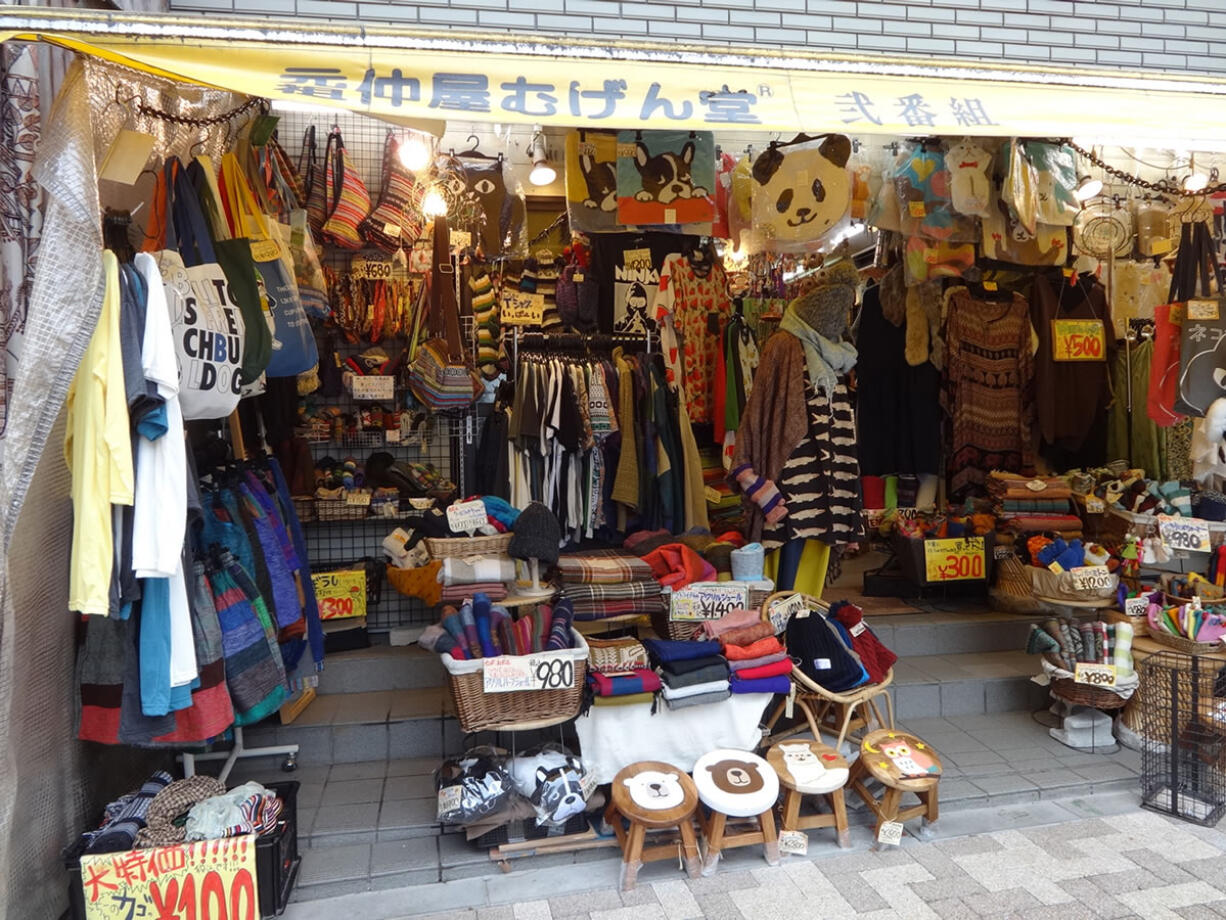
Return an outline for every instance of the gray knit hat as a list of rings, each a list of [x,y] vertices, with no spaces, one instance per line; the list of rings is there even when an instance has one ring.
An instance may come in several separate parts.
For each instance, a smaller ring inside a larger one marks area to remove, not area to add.
[[[555,514],[545,505],[539,502],[532,502],[518,516],[512,528],[513,534],[508,550],[510,556],[517,559],[538,559],[542,562],[551,565],[557,562],[559,555],[559,545],[561,541],[561,527]]]
[[[819,273],[815,284],[811,289],[794,300],[790,306],[798,318],[824,337],[833,341],[841,341],[847,329],[856,294],[859,278],[854,265],[848,260],[843,260]]]

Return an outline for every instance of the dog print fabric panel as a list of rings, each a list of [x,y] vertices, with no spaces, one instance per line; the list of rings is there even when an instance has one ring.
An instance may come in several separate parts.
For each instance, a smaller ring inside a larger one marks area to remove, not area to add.
[[[616,132],[577,130],[568,134],[566,141],[566,187],[569,222],[573,230],[586,233],[611,232],[620,229],[618,217],[618,175],[617,148],[618,136]]]
[[[795,248],[795,244],[814,244],[829,234],[845,217],[850,206],[851,182],[847,165],[851,150],[850,139],[841,135],[830,135],[820,139],[770,148],[757,157],[753,165],[753,215],[755,228],[763,233],[771,247],[777,249]]]
[[[624,131],[618,135],[617,154],[618,221],[627,225],[652,226],[709,223],[714,219],[715,165],[714,138],[710,132]]]

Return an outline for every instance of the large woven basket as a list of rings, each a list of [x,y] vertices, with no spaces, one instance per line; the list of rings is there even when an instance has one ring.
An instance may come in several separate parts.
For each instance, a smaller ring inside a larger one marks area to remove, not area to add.
[[[467,733],[498,729],[522,723],[561,722],[578,715],[585,686],[589,648],[582,634],[571,630],[575,648],[533,654],[529,657],[548,660],[560,659],[572,662],[574,669],[574,684],[570,689],[517,691],[504,693],[485,693],[484,688],[484,661],[480,659],[457,661],[446,653],[440,657],[447,672],[457,717],[463,731]]]
[[[331,522],[349,520],[360,520],[369,516],[369,505],[351,504],[343,500],[320,500],[315,502],[316,513],[319,521],[326,522]]]
[[[1196,641],[1179,636],[1173,635],[1162,630],[1150,629],[1147,637],[1158,643],[1186,654],[1201,655],[1223,650],[1224,646],[1220,643],[1209,643]]]
[[[489,536],[442,538],[425,538],[426,547],[432,558],[441,559],[448,557],[464,558],[469,556],[505,554],[510,545],[512,537],[511,532]]]
[[[300,523],[307,523],[316,521],[317,517],[315,505],[315,497],[309,496],[293,496],[291,500],[296,514]]]
[[[650,616],[652,629],[659,637],[674,640],[687,640],[694,639],[701,630],[701,621],[674,621],[670,619],[668,609],[653,611]]]
[[[1108,711],[1120,709],[1126,705],[1128,700],[1109,690],[1077,682],[1071,678],[1053,678],[1050,685],[1050,690],[1053,695],[1072,705],[1081,705]]]

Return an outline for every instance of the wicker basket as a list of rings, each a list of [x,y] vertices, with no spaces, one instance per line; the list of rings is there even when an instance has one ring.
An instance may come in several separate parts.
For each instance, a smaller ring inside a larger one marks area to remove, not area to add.
[[[650,614],[652,630],[660,637],[675,640],[690,640],[695,638],[701,629],[701,621],[674,621],[670,619],[668,608],[655,611]]]
[[[1133,638],[1148,636],[1149,631],[1147,619],[1143,616],[1130,616],[1116,609],[1108,608],[1099,611],[1099,618],[1108,624],[1127,623],[1133,627]]]
[[[296,514],[300,523],[312,522],[317,520],[315,504],[315,500],[313,496],[293,496],[291,500]]]
[[[538,690],[489,693],[484,692],[484,661],[480,659],[458,661],[443,653],[441,660],[448,673],[455,711],[462,730],[467,733],[498,729],[520,723],[564,721],[578,715],[584,691],[589,648],[582,634],[572,630],[575,648],[532,654],[533,658],[549,660],[558,659],[574,662],[574,685],[566,690]]]
[[[370,509],[368,505],[351,504],[343,500],[316,500],[315,509],[319,521],[328,522],[363,519],[367,517]]]
[[[1196,655],[1202,655],[1220,651],[1224,648],[1222,644],[1217,642],[1212,643],[1200,642],[1174,635],[1161,630],[1149,630],[1148,637],[1157,643],[1187,654]]]
[[[489,536],[442,538],[426,538],[425,542],[432,559],[442,559],[448,557],[462,558],[477,555],[485,555],[506,554],[512,538],[511,532]]]
[[[1121,709],[1127,704],[1128,700],[1109,690],[1077,682],[1071,678],[1053,678],[1050,685],[1051,694],[1072,705],[1081,705],[1108,711]]]

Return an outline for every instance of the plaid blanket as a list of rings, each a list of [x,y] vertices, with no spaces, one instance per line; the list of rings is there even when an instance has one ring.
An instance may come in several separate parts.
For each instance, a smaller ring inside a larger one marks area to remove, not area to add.
[[[595,601],[638,600],[658,597],[661,593],[661,585],[649,577],[643,580],[624,582],[613,584],[565,584],[561,592],[576,604]]]
[[[570,584],[610,585],[652,579],[651,567],[639,557],[620,549],[608,549],[576,554],[559,556],[557,566],[564,582]]]
[[[579,621],[591,621],[632,614],[647,615],[663,610],[663,606],[659,598],[652,599],[597,602],[574,605],[575,619]]]

